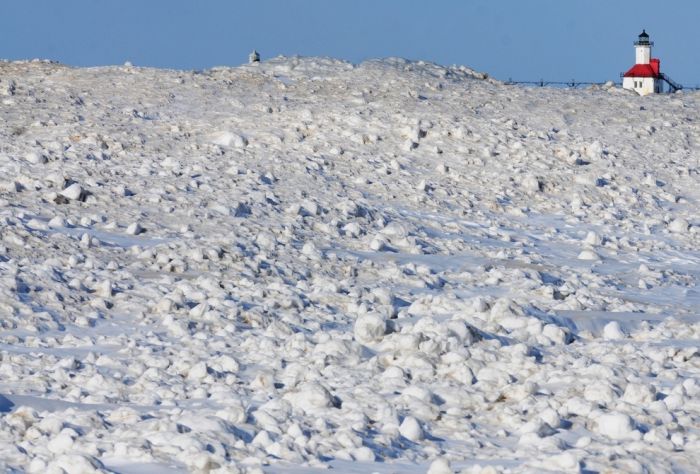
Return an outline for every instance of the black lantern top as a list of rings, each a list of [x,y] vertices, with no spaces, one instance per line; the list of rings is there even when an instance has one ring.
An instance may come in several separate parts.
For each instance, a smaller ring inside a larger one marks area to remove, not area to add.
[[[654,43],[649,41],[649,36],[644,29],[640,35],[639,34],[638,41],[634,43],[636,44],[634,45],[641,46],[649,46],[654,45],[652,44]]]

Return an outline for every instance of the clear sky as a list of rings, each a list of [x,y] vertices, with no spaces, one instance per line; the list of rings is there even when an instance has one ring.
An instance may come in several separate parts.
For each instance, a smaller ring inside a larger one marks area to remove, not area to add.
[[[237,65],[246,61],[248,53],[256,47],[264,58],[278,55],[331,56],[357,63],[369,58],[393,56],[432,61],[443,65],[464,64],[498,78],[597,81],[615,79],[635,62],[632,43],[644,27],[656,43],[653,54],[661,58],[662,70],[685,85],[700,84],[699,37],[700,0],[678,0],[668,3],[657,0],[235,0],[2,0],[0,4],[0,59],[49,58],[73,65],[121,64],[128,60],[135,65],[188,69],[202,69],[218,65]]]

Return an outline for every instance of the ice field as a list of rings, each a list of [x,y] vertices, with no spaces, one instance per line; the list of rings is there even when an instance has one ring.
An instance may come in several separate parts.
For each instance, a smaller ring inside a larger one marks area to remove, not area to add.
[[[44,61],[0,63],[0,468],[12,472],[53,473],[251,472],[468,472],[696,472],[700,451],[700,94],[642,96],[610,86],[581,90],[510,87],[472,70],[390,58],[355,65],[330,58],[278,58],[255,64],[197,72],[130,67],[73,68]]]

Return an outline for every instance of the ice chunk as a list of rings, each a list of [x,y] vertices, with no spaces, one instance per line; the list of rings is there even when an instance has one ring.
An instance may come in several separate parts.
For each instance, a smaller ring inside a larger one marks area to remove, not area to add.
[[[332,407],[333,402],[331,394],[324,387],[317,383],[307,382],[300,386],[297,390],[286,393],[283,398],[291,403],[295,407],[306,413],[314,413],[321,409]]]
[[[352,452],[352,456],[355,461],[364,462],[373,462],[377,459],[374,453],[370,448],[365,446],[360,446],[362,447],[356,448]]]
[[[380,341],[384,335],[386,330],[386,321],[379,315],[375,313],[367,313],[359,316],[356,321],[354,327],[354,334],[357,341],[364,344],[372,343]]]
[[[97,284],[95,288],[95,294],[104,298],[110,298],[113,294],[113,283],[109,280],[105,280]]]
[[[405,417],[400,426],[399,429],[400,434],[411,441],[417,442],[423,439],[425,435],[423,429],[421,425],[417,419],[411,416]]]
[[[70,200],[81,200],[84,196],[84,191],[81,185],[77,183],[73,183],[59,193],[60,195]]]
[[[668,224],[668,228],[671,232],[680,234],[682,233],[686,233],[689,227],[688,221],[682,218],[677,218],[672,221]]]
[[[594,250],[590,249],[584,249],[579,253],[578,258],[580,260],[593,261],[600,260],[600,257]]]
[[[96,459],[83,454],[71,453],[66,453],[58,456],[50,462],[44,472],[60,472],[68,474],[97,474],[105,471],[101,463]],[[32,471],[36,472],[40,471]]]
[[[524,177],[521,183],[522,187],[527,191],[532,192],[539,192],[542,188],[542,184],[539,178],[533,175],[529,174]]]
[[[614,340],[626,338],[626,334],[622,330],[618,321],[611,321],[604,326],[603,331],[603,338],[607,340]]]
[[[434,460],[429,467],[427,474],[453,474],[454,471],[452,469],[450,463],[446,458],[441,457]]]
[[[43,164],[47,162],[48,161],[45,155],[40,152],[36,151],[31,151],[26,154],[25,155],[25,160],[30,163],[33,164]]]
[[[596,246],[601,245],[602,241],[602,239],[597,233],[593,231],[589,231],[586,236],[585,240],[583,241],[589,245],[594,246]]]
[[[640,406],[646,406],[655,400],[656,396],[656,390],[653,385],[633,383],[629,382],[621,399],[625,402]]]
[[[72,450],[74,442],[78,435],[73,429],[69,428],[64,428],[59,434],[51,439],[46,447],[53,453],[58,454],[65,453]]]
[[[631,417],[625,414],[617,412],[610,412],[599,416],[596,420],[596,425],[598,433],[614,440],[641,439],[641,433],[634,428],[634,423]]]
[[[204,361],[200,361],[194,365],[188,370],[187,374],[187,378],[191,380],[198,381],[204,378],[208,375],[208,366]]]
[[[248,144],[247,138],[242,135],[235,133],[226,131],[222,131],[217,133],[213,135],[211,139],[211,143],[221,146],[226,147],[245,148]]]
[[[126,232],[127,234],[132,235],[138,235],[144,232],[144,229],[139,222],[133,222],[127,227]]]

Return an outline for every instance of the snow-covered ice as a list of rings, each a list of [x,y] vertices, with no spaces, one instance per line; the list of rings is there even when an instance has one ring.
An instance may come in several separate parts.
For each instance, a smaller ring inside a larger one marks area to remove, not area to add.
[[[700,256],[699,237],[700,94],[641,96],[612,87],[572,90],[509,87],[469,69],[387,58],[354,65],[331,58],[279,58],[234,68],[182,72],[133,67],[72,68],[44,61],[0,63],[0,465],[3,470],[34,472],[317,472],[329,467],[340,472],[693,472],[700,463]]]

